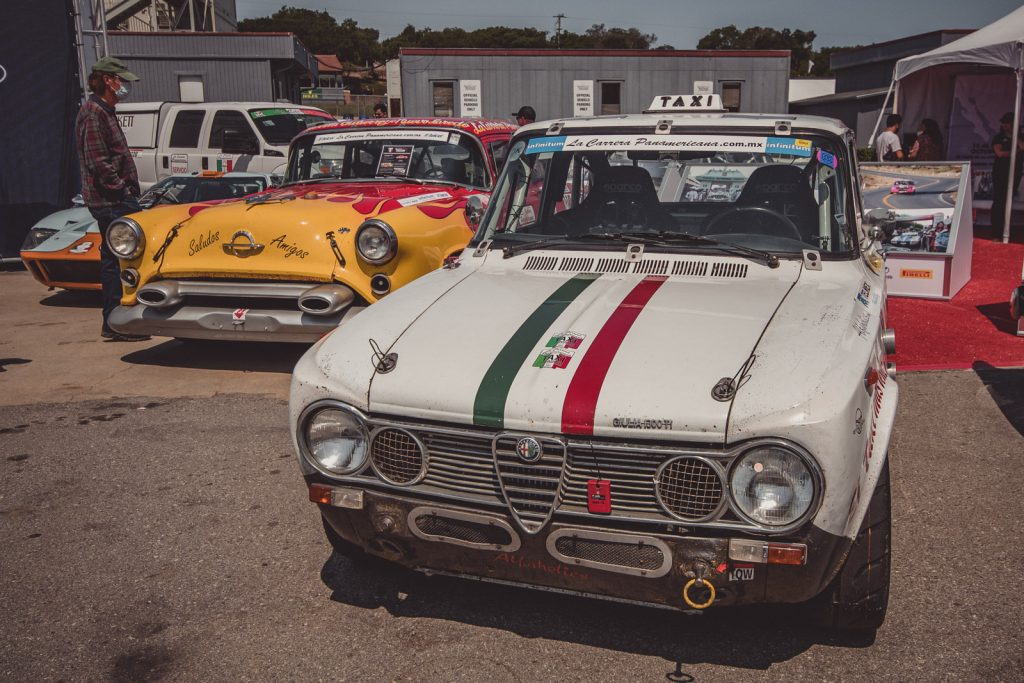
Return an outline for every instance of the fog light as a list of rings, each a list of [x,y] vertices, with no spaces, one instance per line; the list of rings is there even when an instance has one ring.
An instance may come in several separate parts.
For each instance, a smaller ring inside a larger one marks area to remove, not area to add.
[[[388,293],[391,288],[390,280],[386,274],[377,274],[371,277],[371,289],[374,294],[378,296],[382,296]]]
[[[134,288],[138,285],[139,279],[139,275],[138,271],[132,268],[128,268],[121,271],[120,278],[124,285],[130,288]]]

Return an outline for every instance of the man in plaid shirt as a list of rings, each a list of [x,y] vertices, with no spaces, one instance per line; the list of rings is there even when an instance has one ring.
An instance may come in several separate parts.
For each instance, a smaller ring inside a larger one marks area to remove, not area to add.
[[[86,205],[97,222],[101,235],[101,280],[103,304],[103,321],[101,337],[117,341],[137,341],[149,338],[145,336],[122,334],[112,330],[107,323],[108,316],[118,304],[122,294],[118,259],[109,249],[106,242],[107,229],[114,219],[140,210],[138,199],[140,192],[137,170],[123,132],[115,115],[115,104],[128,95],[128,82],[139,80],[120,59],[104,57],[94,65],[88,80],[91,95],[81,108],[76,121],[76,139],[82,184],[82,195]]]

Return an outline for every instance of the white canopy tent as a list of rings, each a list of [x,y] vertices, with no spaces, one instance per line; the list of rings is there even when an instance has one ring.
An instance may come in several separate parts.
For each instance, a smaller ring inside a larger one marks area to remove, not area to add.
[[[925,53],[898,60],[894,74],[895,110],[903,116],[904,121],[914,125],[926,116],[941,122],[949,122],[953,111],[957,81],[964,78],[990,78],[987,88],[1001,98],[992,111],[982,111],[980,106],[966,114],[979,130],[988,133],[986,144],[998,130],[1000,114],[1012,108],[1014,115],[1014,130],[1020,129],[1022,78],[1024,74],[1024,6],[995,22],[959,39]],[[1005,209],[1004,242],[1009,240],[1013,175],[1011,171]],[[1015,168],[1017,149],[1015,144],[1011,150],[1010,169]],[[976,101],[968,98],[972,108]]]

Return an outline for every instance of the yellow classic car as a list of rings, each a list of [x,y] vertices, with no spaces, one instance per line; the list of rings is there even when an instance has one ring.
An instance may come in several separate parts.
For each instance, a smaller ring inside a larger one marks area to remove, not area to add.
[[[107,246],[121,259],[122,301],[108,322],[118,332],[187,338],[311,342],[335,328],[342,320],[457,255],[469,241],[501,165],[514,125],[499,120],[430,119],[379,119],[328,124],[304,131],[291,142],[285,185],[242,199],[160,207],[114,221],[106,233]]]

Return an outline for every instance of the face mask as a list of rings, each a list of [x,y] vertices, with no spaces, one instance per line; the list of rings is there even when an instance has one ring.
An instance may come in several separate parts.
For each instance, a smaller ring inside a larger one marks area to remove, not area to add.
[[[120,101],[124,99],[129,95],[129,88],[127,82],[122,80],[118,89],[114,91],[114,93]]]

